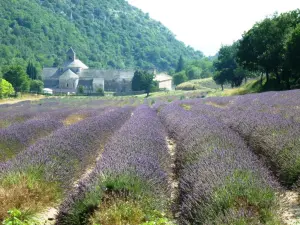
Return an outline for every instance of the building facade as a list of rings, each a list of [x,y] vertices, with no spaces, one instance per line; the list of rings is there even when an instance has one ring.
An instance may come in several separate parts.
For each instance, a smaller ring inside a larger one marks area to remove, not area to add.
[[[45,88],[49,88],[56,92],[74,92],[76,93],[79,86],[82,86],[85,92],[90,93],[96,93],[100,88],[106,91],[119,92],[127,92],[131,91],[131,82],[134,75],[135,70],[117,70],[91,69],[76,57],[75,51],[71,48],[66,52],[66,60],[62,67],[58,68],[44,68],[42,75],[44,83]],[[157,74],[156,79],[159,83],[160,88],[164,88],[168,90],[172,90],[172,77],[165,74]]]

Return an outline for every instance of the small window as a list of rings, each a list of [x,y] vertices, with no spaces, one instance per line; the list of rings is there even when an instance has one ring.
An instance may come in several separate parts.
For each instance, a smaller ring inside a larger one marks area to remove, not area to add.
[[[68,82],[66,86],[68,89]]]

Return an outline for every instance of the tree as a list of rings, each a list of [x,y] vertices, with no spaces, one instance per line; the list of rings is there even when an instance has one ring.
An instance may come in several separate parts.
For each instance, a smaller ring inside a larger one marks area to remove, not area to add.
[[[33,62],[29,62],[26,69],[26,72],[30,79],[34,80],[38,79],[38,73],[36,67],[31,63]]]
[[[185,73],[185,71],[180,71],[182,72],[177,73],[174,75],[173,76],[173,81],[175,85],[179,85],[179,84],[187,81],[188,79],[188,78]]]
[[[300,77],[300,24],[298,24],[298,25],[292,33],[288,40],[287,45],[287,58],[291,69],[295,75],[294,76],[299,79]]]
[[[176,69],[176,73],[181,72],[183,70],[184,70],[185,65],[184,60],[182,56],[183,55],[181,55],[178,61]]]
[[[192,66],[190,66],[186,69],[186,73],[189,80],[198,79],[201,77],[202,72],[201,68],[191,65]]]
[[[222,91],[224,90],[224,85],[227,81],[227,75],[228,77],[226,70],[221,70],[223,71],[217,71],[213,77],[213,78],[216,83],[216,84],[221,85]]]
[[[132,80],[132,90],[135,91],[140,91],[145,90],[146,94],[147,92],[147,97],[148,97],[152,87],[155,86],[154,78],[154,74],[146,71],[139,71],[139,70],[134,73],[134,76]]]
[[[103,89],[99,87],[98,89],[97,87],[96,93],[100,95],[98,96],[105,96],[104,90]]]
[[[13,94],[14,93],[14,89],[12,85],[7,81],[4,79],[0,78],[0,98],[3,98],[8,97],[8,96]]]
[[[84,94],[84,87],[81,85],[79,85],[78,88],[78,93],[80,94]]]
[[[226,83],[230,83],[232,87],[236,87],[241,85],[243,80],[243,79],[247,77],[249,73],[237,64],[237,53],[239,44],[240,43],[236,42],[233,45],[229,46],[222,46],[220,50],[219,49],[218,59],[214,62],[214,66],[217,72],[215,74],[214,79],[217,84],[221,85],[223,91],[223,85]]]
[[[41,93],[44,87],[44,83],[40,80],[31,80],[30,83],[30,91],[34,92]]]
[[[271,17],[265,19],[261,22],[254,25],[248,32],[244,34],[240,44],[239,49],[237,54],[239,63],[245,68],[250,71],[263,72],[266,74],[266,78],[268,83],[271,74],[275,75],[278,84],[280,84],[282,76],[287,76],[287,64],[285,55],[286,51],[286,43],[288,34],[293,30],[300,21],[300,10],[297,10],[279,15],[275,14]]]
[[[135,71],[132,81],[132,90],[135,91],[139,91],[143,90],[141,88],[142,84],[141,86],[142,80],[142,71],[138,70],[136,71]]]
[[[30,80],[24,69],[20,66],[18,65],[14,65],[9,67],[8,68],[4,74],[3,73],[3,78],[12,84],[16,92],[23,91],[21,92],[29,91],[30,85]]]

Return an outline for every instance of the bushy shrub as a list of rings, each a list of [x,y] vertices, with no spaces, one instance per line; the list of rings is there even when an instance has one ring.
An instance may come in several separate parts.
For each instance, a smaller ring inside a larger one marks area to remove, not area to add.
[[[104,96],[105,94],[103,89],[101,88],[97,88],[96,93],[100,95],[98,96]]]
[[[187,75],[186,77],[186,72],[184,71],[180,71],[182,72],[179,72],[173,75],[173,81],[175,85],[177,85],[181,83],[186,82],[188,79]]]
[[[31,80],[30,83],[30,91],[33,92],[41,93],[44,87],[44,85],[43,81],[39,80]]]
[[[14,93],[14,89],[11,83],[10,83],[4,79],[1,79],[0,77],[0,98],[3,98],[8,97],[8,96],[13,94]]]

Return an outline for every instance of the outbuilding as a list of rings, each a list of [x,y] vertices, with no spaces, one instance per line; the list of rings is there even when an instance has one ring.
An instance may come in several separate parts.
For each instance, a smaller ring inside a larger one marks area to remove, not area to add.
[[[173,90],[173,81],[172,76],[168,75],[164,73],[158,73],[160,74],[156,74],[154,80],[158,82],[159,84],[159,88],[162,89],[169,90]]]

